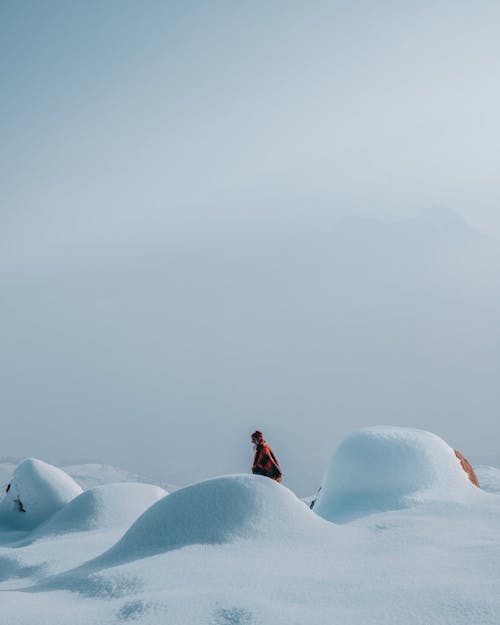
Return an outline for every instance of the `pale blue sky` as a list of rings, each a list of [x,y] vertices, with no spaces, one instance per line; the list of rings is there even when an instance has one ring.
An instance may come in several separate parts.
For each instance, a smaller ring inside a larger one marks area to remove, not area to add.
[[[169,481],[246,468],[246,430],[268,426],[282,441],[291,466],[303,426],[311,422],[326,434],[311,476],[292,465],[291,484],[306,490],[318,481],[321,465],[342,431],[387,420],[421,426],[445,435],[454,418],[449,396],[456,381],[449,369],[459,356],[452,347],[468,331],[473,341],[461,357],[459,414],[463,421],[485,396],[484,428],[496,413],[496,365],[489,354],[473,368],[474,345],[496,344],[497,330],[489,325],[498,308],[496,262],[486,262],[476,243],[459,256],[452,254],[456,292],[446,292],[430,322],[425,298],[442,287],[425,285],[426,272],[414,269],[421,249],[403,260],[411,295],[401,328],[396,318],[388,344],[366,344],[365,330],[390,317],[401,280],[384,289],[362,332],[356,332],[360,287],[372,292],[374,275],[359,276],[359,268],[374,258],[345,251],[346,275],[340,274],[318,233],[331,232],[338,246],[338,219],[355,215],[405,222],[427,237],[437,226],[442,246],[449,245],[447,227],[412,218],[422,210],[445,205],[463,214],[470,226],[500,239],[498,164],[500,160],[500,5],[495,2],[146,2],[142,1],[0,2],[0,277],[4,285],[3,326],[8,346],[3,352],[4,408],[16,454],[71,460],[73,441],[78,455],[165,472],[179,470]],[[422,317],[437,329],[452,328],[443,345],[428,343],[429,355],[442,386],[419,380],[426,355],[415,352],[424,332]],[[381,383],[399,369],[393,351],[405,335],[415,360],[406,363],[403,385],[396,393]],[[479,460],[496,462],[488,442],[461,430]],[[451,320],[458,300],[475,294],[477,307],[462,313],[467,329]],[[359,223],[358,237],[387,242],[391,235]],[[65,434],[44,438],[45,426],[57,431],[69,422],[78,430],[78,444]],[[213,450],[224,435],[234,449],[224,463]],[[189,436],[200,467],[179,461]],[[120,427],[124,437],[118,451],[113,447],[113,434]],[[364,362],[361,373],[354,367],[352,353]],[[341,334],[345,316],[356,320]],[[159,441],[171,440],[165,458]],[[484,377],[465,385],[478,369]],[[405,415],[405,396],[414,402]],[[481,281],[489,266],[491,282]],[[286,436],[287,417],[295,420]],[[400,261],[386,258],[388,269]]]
[[[0,14],[2,209],[30,214],[85,212],[82,225],[94,230],[93,213],[112,220],[152,212],[168,217],[188,206],[202,212],[253,213],[260,210],[286,217],[290,210],[309,219],[311,211],[324,218],[341,212],[408,213],[435,204],[452,206],[481,227],[499,234],[497,167],[500,138],[499,42],[500,8],[495,2],[299,2],[2,2]]]

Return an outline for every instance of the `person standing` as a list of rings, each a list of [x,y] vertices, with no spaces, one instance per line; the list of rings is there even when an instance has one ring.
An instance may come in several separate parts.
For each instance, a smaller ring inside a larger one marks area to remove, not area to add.
[[[252,443],[254,444],[255,450],[255,454],[252,469],[252,473],[254,474],[266,476],[280,483],[282,479],[282,472],[278,461],[271,448],[264,439],[262,432],[256,430],[251,436]]]

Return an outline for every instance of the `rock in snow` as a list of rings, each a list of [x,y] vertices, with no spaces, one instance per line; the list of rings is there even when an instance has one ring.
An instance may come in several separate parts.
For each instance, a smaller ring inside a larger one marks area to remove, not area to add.
[[[19,464],[15,470],[10,483],[10,487],[0,505],[0,524],[21,530],[33,529],[51,516],[82,492],[81,487],[61,469],[34,458],[28,458]]]
[[[345,438],[335,452],[324,478],[321,491],[314,508],[315,512],[326,519],[337,522],[345,522],[375,512],[405,508],[423,502],[438,501],[462,501],[474,491],[480,492],[469,480],[452,448],[435,434],[417,429],[383,426],[377,426],[354,431]]]
[[[477,476],[472,466],[466,458],[458,451],[454,450],[456,457],[458,458],[463,469],[467,474],[471,482],[476,486],[480,488],[480,484]]]

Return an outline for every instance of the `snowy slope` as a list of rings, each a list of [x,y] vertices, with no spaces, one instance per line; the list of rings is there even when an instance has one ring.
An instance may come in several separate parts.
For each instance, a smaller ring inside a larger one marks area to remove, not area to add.
[[[85,491],[71,501],[42,524],[30,535],[31,540],[56,534],[60,534],[111,528],[127,528],[148,508],[159,499],[167,495],[166,491],[156,486],[144,484],[124,483],[99,486]]]
[[[437,436],[429,432],[407,428],[379,426],[357,430],[344,439],[335,452],[325,475],[320,493],[314,508],[316,513],[331,521],[344,522],[376,512],[405,508],[424,502],[437,501],[463,501],[478,494],[478,489],[471,484],[452,448]]]
[[[482,489],[488,492],[493,493],[500,493],[500,470],[497,468],[485,465],[481,465],[476,468],[476,474]]]
[[[262,476],[236,475],[216,478],[186,487],[162,499],[142,514],[115,546],[91,564],[92,569],[110,567],[120,563],[174,550],[191,545],[219,545],[244,539],[284,541],[325,525],[288,489]]]
[[[500,621],[500,497],[473,487],[446,443],[436,436],[421,431],[386,427],[354,432],[340,445],[325,473],[323,509],[332,513],[334,500],[341,508],[341,524],[329,521],[312,512],[285,487],[258,476],[224,476],[189,486],[167,496],[143,485],[123,485],[94,489],[76,497],[33,532],[0,531],[0,559],[1,621],[11,625],[116,625],[127,623],[142,625],[387,625],[498,625]],[[333,475],[332,468],[352,471],[351,492],[347,478]]]

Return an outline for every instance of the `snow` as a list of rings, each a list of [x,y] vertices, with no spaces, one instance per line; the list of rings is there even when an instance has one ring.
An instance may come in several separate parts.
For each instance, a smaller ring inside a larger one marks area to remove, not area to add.
[[[167,495],[159,487],[130,483],[97,486],[76,496],[32,530],[4,525],[0,530],[0,589],[2,593],[1,621],[13,625],[105,625],[170,623],[178,625],[492,625],[500,624],[500,497],[473,487],[450,448],[442,439],[425,431],[378,426],[351,433],[339,446],[326,470],[319,506],[322,516],[311,510],[283,485],[260,476],[244,475],[222,476],[191,485]],[[323,517],[339,516],[341,523]]]
[[[75,498],[41,525],[31,534],[32,538],[70,532],[77,532],[116,527],[128,527],[142,513],[154,503],[167,494],[164,490],[156,486],[144,484],[121,483],[99,486],[85,491]]]
[[[18,529],[32,529],[47,519],[75,497],[82,492],[81,487],[61,469],[37,459],[29,458],[18,465],[13,474],[9,490],[0,504],[0,524],[9,525]],[[21,510],[21,503],[24,510]]]
[[[100,558],[98,564],[102,567],[145,557],[195,544],[216,545],[241,539],[270,540],[281,541],[313,528],[319,524],[315,514],[288,489],[267,478],[250,475],[236,475],[215,478],[181,489],[159,501],[140,517],[117,544]]]
[[[337,522],[345,522],[371,513],[404,508],[431,501],[462,501],[477,494],[477,489],[471,484],[456,457],[453,449],[435,434],[417,429],[378,426],[356,430],[345,438],[335,452],[325,475],[320,493],[314,508],[316,513],[329,520]]]
[[[115,483],[128,482],[153,484],[161,487],[169,492],[175,490],[179,487],[157,477],[145,476],[125,469],[102,463],[81,463],[79,464],[64,465],[60,468],[75,480],[80,487],[85,490],[101,485]],[[0,460],[0,485],[3,491],[9,482],[11,482],[13,473],[20,461],[5,460]]]
[[[63,467],[64,471],[70,475],[82,488],[87,489],[97,486],[107,484],[123,482],[145,483],[154,484],[168,491],[175,490],[177,487],[171,484],[161,481],[156,478],[147,477],[124,469],[101,463],[85,463],[83,464],[67,465]]]
[[[109,483],[128,482],[128,481],[139,482],[143,482],[137,474],[132,474],[126,470],[117,468],[110,465],[95,463],[88,463],[86,464],[68,465],[64,467],[65,472],[72,476],[84,489],[88,489],[97,486]]]
[[[479,465],[475,470],[477,476],[481,487],[484,490],[491,493],[500,493],[500,470],[494,467],[489,466],[485,465]]]

